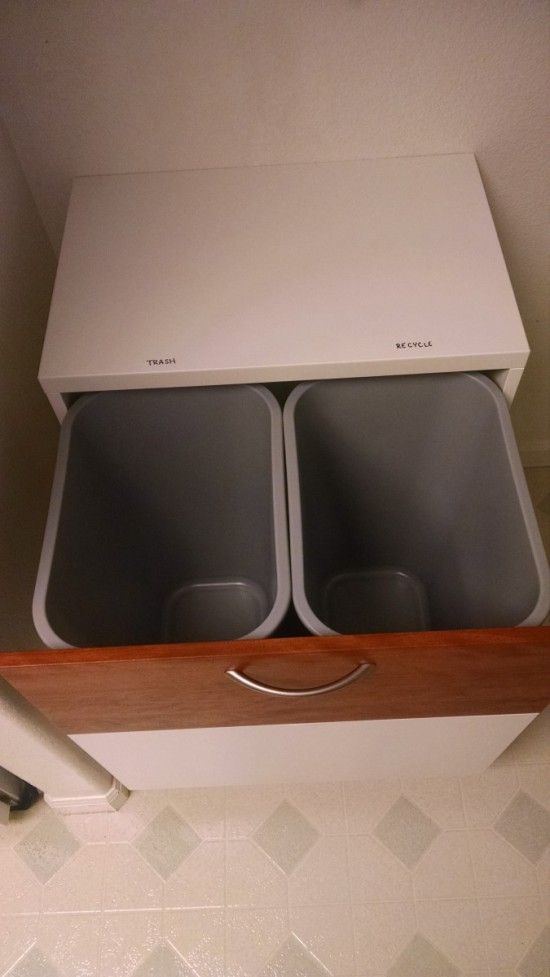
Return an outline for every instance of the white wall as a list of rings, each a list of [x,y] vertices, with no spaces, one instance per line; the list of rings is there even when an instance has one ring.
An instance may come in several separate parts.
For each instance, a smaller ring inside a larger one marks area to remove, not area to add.
[[[514,411],[516,427],[523,448],[536,449],[531,460],[550,460],[550,404],[544,382],[550,374],[550,334],[545,320],[548,310],[543,219],[548,180],[546,127],[549,72],[547,53],[548,6],[544,0],[155,0],[12,0],[3,4],[0,19],[2,105],[8,126],[54,246],[59,246],[71,177],[81,174],[353,157],[476,151],[533,353]]]
[[[26,183],[4,130],[0,128],[0,495],[0,648],[37,647],[40,643],[32,625],[31,602],[47,505],[58,428],[53,414],[36,380],[40,352],[55,267],[54,255]]]

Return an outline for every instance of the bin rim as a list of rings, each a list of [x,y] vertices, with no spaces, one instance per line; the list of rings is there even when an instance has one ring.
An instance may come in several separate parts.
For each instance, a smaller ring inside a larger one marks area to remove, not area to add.
[[[505,448],[517,493],[521,512],[530,545],[539,586],[538,597],[530,612],[516,627],[538,626],[550,612],[550,570],[519,453],[506,400],[502,392],[493,380],[478,372],[455,371],[430,374],[398,374],[381,377],[356,377],[314,380],[302,383],[295,387],[287,399],[283,412],[283,423],[287,472],[289,528],[291,544],[290,557],[293,601],[296,611],[302,622],[313,633],[321,635],[335,635],[339,633],[333,630],[316,615],[310,605],[305,592],[304,577],[304,558],[299,468],[295,425],[294,421],[297,404],[307,391],[312,387],[336,384],[428,377],[464,378],[485,388],[495,405]]]
[[[161,394],[167,390],[189,390],[206,389],[202,387],[134,388],[118,391],[100,391],[85,393],[72,404],[61,424],[57,453],[41,552],[32,601],[32,617],[35,629],[41,639],[48,648],[69,649],[76,647],[64,641],[53,629],[49,622],[46,610],[47,595],[63,501],[63,489],[67,470],[73,426],[78,415],[86,405],[99,396],[110,393],[128,394],[149,391]],[[267,637],[280,623],[289,606],[291,598],[290,561],[287,524],[282,413],[279,403],[271,391],[262,385],[250,384],[230,384],[206,388],[214,390],[243,388],[252,391],[263,400],[269,412],[270,426],[270,447],[274,559],[276,576],[276,592],[273,604],[266,618],[252,631],[242,636],[239,640]]]

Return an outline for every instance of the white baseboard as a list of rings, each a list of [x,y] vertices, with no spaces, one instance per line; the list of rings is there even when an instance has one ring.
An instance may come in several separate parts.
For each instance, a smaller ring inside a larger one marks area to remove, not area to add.
[[[53,797],[45,793],[44,799],[51,808],[61,814],[107,813],[119,810],[125,802],[129,795],[129,790],[114,778],[112,784],[106,794],[72,797]]]
[[[531,467],[543,467],[550,466],[550,439],[540,439],[523,443],[520,447],[520,454],[523,466],[526,468]]]

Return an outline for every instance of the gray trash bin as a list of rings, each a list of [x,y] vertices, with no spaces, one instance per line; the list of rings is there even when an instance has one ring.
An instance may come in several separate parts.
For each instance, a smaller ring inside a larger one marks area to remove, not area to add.
[[[83,396],[71,408],[63,423],[49,514],[33,605],[34,624],[43,640],[52,647],[212,640],[268,636],[282,619],[290,599],[281,410],[274,397],[262,386],[221,387],[107,392]]]
[[[294,605],[307,629],[317,634],[534,625],[542,622],[550,604],[548,567],[517,450],[505,400],[497,386],[481,374],[448,374],[323,381],[298,385],[286,403],[284,416]]]

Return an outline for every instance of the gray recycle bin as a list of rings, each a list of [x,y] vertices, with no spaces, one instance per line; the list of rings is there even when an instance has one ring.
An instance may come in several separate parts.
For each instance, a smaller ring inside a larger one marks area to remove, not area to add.
[[[480,374],[448,374],[323,381],[299,385],[287,401],[284,416],[294,605],[309,631],[320,634],[534,625],[541,623],[549,609],[550,595],[548,567],[517,450],[505,400],[496,385]]]
[[[281,410],[271,393],[260,386],[223,387],[108,392],[83,396],[70,409],[63,423],[51,501],[33,606],[34,626],[49,647],[169,642],[264,637],[272,633],[283,617],[290,599]]]

